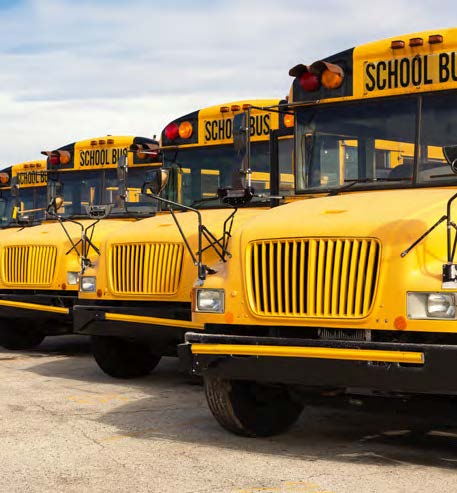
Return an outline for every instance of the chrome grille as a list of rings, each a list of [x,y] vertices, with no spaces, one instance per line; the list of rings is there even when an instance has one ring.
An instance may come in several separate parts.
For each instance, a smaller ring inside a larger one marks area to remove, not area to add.
[[[23,286],[46,286],[51,284],[54,278],[56,265],[57,249],[55,246],[27,246],[6,246],[3,250],[3,270],[5,283]]]
[[[177,291],[181,276],[184,246],[180,243],[136,243],[134,244],[116,244],[111,247],[109,258],[109,273],[112,292],[119,294],[136,294],[140,295],[163,294],[172,294]]]
[[[297,239],[263,240],[250,243],[247,252],[247,273],[249,302],[253,311],[259,315],[272,316],[341,318],[358,318],[366,316],[372,306],[379,270],[380,244],[376,239],[342,238],[305,238]]]

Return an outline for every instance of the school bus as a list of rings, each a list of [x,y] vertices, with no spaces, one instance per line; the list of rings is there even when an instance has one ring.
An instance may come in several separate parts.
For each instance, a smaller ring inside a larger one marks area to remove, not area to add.
[[[284,431],[296,421],[304,408],[304,397],[309,390],[345,392],[363,389],[391,395],[420,393],[455,394],[457,387],[453,372],[457,369],[457,282],[455,206],[457,178],[457,28],[406,35],[365,44],[307,65],[297,65],[290,70],[293,80],[287,108],[295,113],[295,192],[306,197],[318,193],[325,196],[281,205],[247,221],[232,234],[230,260],[212,266],[216,272],[193,290],[193,322],[205,326],[205,331],[189,331],[179,350],[183,362],[193,374],[203,375],[208,406],[220,425],[234,434],[249,436],[267,436]],[[395,166],[387,165],[385,150],[396,144],[406,158]]]
[[[103,246],[103,254],[95,267],[87,269],[81,280],[80,303],[74,310],[74,331],[92,336],[94,357],[101,369],[112,377],[127,378],[148,374],[157,365],[162,355],[173,355],[186,330],[199,328],[191,320],[191,290],[197,270],[198,257],[197,250],[201,251],[203,264],[213,263],[219,258],[223,261],[230,252],[230,234],[244,221],[270,206],[270,189],[286,197],[292,193],[293,178],[291,160],[292,146],[290,116],[263,107],[277,106],[280,99],[240,101],[204,108],[173,120],[161,132],[161,147],[168,184],[162,195],[166,201],[165,209],[153,218],[143,220],[125,227],[106,237]],[[234,123],[237,115],[244,115],[245,110],[249,112],[246,128],[250,138],[251,183],[258,193],[247,208],[240,209],[234,216],[232,208],[221,203],[217,191],[232,184],[232,177],[239,174],[242,159],[234,143]],[[279,172],[274,185],[270,180],[270,138],[272,134],[276,140],[274,155],[279,163]],[[178,203],[188,208],[180,212],[179,207],[171,214],[166,207]],[[199,221],[202,221],[207,236],[199,235]]]
[[[24,211],[28,211],[27,221],[30,222],[30,218],[35,216],[36,212],[42,215],[46,200],[46,185],[47,181],[45,160],[33,160],[12,165],[0,171],[0,222],[1,226],[10,228],[18,226]]]
[[[80,273],[89,265],[97,261],[101,238],[128,222],[136,221],[155,213],[157,207],[155,203],[140,193],[145,172],[152,167],[161,165],[158,156],[158,142],[148,138],[128,136],[106,136],[72,143],[51,151],[43,151],[47,158],[40,170],[27,165],[27,173],[18,173],[16,180],[22,192],[39,182],[46,184],[46,193],[38,204],[20,195],[21,204],[16,214],[21,227],[2,239],[0,247],[0,316],[4,320],[0,334],[0,345],[10,349],[21,349],[36,346],[48,335],[72,333],[72,306],[77,298]],[[128,153],[132,144],[137,151]],[[118,166],[121,156],[124,167]],[[128,167],[125,159],[128,154]]]

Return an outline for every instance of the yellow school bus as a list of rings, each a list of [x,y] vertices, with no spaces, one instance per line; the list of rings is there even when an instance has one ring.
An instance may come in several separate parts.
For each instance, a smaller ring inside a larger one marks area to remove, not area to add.
[[[297,201],[268,211],[239,226],[231,240],[231,259],[212,266],[216,272],[193,290],[193,322],[205,327],[205,331],[189,331],[179,353],[193,374],[204,375],[208,406],[219,423],[232,433],[248,436],[265,436],[282,432],[294,423],[303,410],[303,396],[311,389],[330,389],[343,392],[356,388],[391,394],[433,393],[454,394],[457,390],[454,374],[457,358],[457,281],[455,207],[457,176],[457,127],[455,111],[457,100],[457,28],[399,36],[359,46],[307,65],[297,65],[290,70],[293,82],[287,107],[295,114],[295,191],[302,195],[324,194],[317,199]],[[384,150],[401,151],[401,162],[389,166]]]
[[[165,127],[161,135],[161,149],[169,182],[162,195],[166,202],[164,211],[154,217],[127,226],[106,237],[102,247],[104,253],[94,267],[87,269],[81,280],[80,303],[74,310],[75,332],[92,335],[94,356],[101,369],[111,376],[126,378],[147,374],[156,366],[162,355],[175,354],[177,343],[182,342],[185,330],[199,328],[191,320],[191,291],[197,270],[198,250],[202,253],[203,265],[213,263],[219,258],[223,261],[230,253],[230,235],[241,223],[269,208],[271,191],[286,197],[293,193],[291,121],[290,116],[264,107],[277,106],[280,99],[240,101],[204,108],[174,120]],[[248,206],[233,213],[233,208],[221,203],[217,191],[230,185],[242,166],[242,158],[234,143],[234,123],[237,115],[243,115],[246,110],[249,114],[246,128],[250,138],[250,176],[252,187],[258,191]],[[273,183],[270,179],[270,157],[273,153],[277,157],[279,172]],[[176,202],[186,207],[182,212],[179,207],[171,214],[166,208]],[[201,226],[208,235],[198,234]],[[270,145],[275,146],[275,151],[271,154]]]
[[[71,312],[79,287],[79,278],[84,269],[97,261],[101,238],[124,224],[155,214],[157,205],[140,193],[145,172],[152,167],[162,165],[158,159],[158,142],[148,138],[128,136],[107,136],[79,141],[48,152],[42,152],[48,157],[39,169],[28,163],[15,179],[21,191],[36,185],[37,181],[46,185],[46,199],[41,201],[41,206],[21,196],[16,213],[18,223],[22,226],[2,239],[0,247],[0,317],[6,320],[0,332],[0,344],[9,349],[29,348],[39,344],[45,336],[72,332]],[[135,146],[136,152],[129,153],[130,146]],[[118,165],[121,157],[122,167]]]

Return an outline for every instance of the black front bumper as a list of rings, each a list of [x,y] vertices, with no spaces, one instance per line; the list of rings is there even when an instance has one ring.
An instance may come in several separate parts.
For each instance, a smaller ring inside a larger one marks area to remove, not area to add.
[[[193,374],[217,376],[221,378],[273,382],[309,387],[334,388],[361,388],[387,392],[450,394],[457,393],[457,346],[449,345],[370,342],[304,339],[269,337],[235,336],[219,334],[197,333],[186,333],[186,342],[178,347],[182,367]],[[255,354],[242,356],[229,354],[230,348],[223,354],[215,354],[218,350],[224,352],[224,345],[237,345],[245,346],[246,352],[256,353],[256,346],[270,346],[274,348],[326,348],[330,350],[352,349],[414,353],[422,353],[424,361],[419,364],[360,361],[356,359],[346,360],[336,358],[267,356]],[[200,344],[221,345],[215,349],[213,354],[196,354]]]
[[[176,303],[175,305],[162,303],[159,307],[163,309],[159,312],[153,303],[145,304],[109,305],[105,304],[95,305],[74,305],[73,310],[73,329],[75,333],[87,335],[110,336],[125,338],[130,340],[163,341],[173,341],[177,344],[183,341],[185,332],[190,329],[183,327],[179,327],[179,322],[190,323],[191,313],[190,304]],[[138,319],[146,317],[158,317],[170,322],[176,321],[176,326],[157,323],[148,323],[147,319],[139,323]],[[119,320],[110,319],[110,313],[119,316],[125,315],[125,319]]]

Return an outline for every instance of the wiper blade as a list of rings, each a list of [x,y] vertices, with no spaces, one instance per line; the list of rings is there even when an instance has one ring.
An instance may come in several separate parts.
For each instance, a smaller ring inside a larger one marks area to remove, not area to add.
[[[220,200],[218,196],[213,196],[215,197],[207,197],[196,200],[191,203],[189,207],[194,207],[202,203],[208,202],[216,200]]]
[[[390,182],[407,181],[411,181],[411,178],[405,178],[363,178],[351,180],[344,180],[348,182],[347,183],[338,188],[333,190],[329,192],[328,196],[336,195],[353,187],[354,185],[362,183]]]

